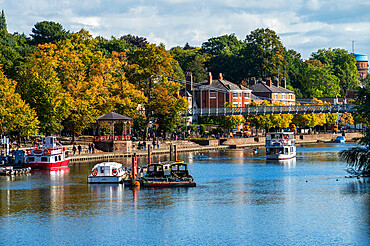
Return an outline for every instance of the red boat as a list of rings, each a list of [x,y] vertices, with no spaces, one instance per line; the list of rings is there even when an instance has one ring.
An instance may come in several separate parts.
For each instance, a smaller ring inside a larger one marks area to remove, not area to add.
[[[25,167],[30,167],[33,169],[49,169],[54,170],[67,168],[70,160],[68,157],[68,149],[62,146],[57,144],[56,138],[51,136],[42,138],[42,144],[38,146],[34,149],[27,149],[26,154]]]

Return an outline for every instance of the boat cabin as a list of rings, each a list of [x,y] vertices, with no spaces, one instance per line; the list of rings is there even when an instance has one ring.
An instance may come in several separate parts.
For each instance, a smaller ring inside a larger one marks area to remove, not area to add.
[[[170,168],[171,176],[176,176],[180,178],[184,177],[188,177],[189,175],[188,169],[188,165],[186,163],[182,162],[175,162],[170,165]]]
[[[122,164],[113,162],[102,162],[104,163],[100,163],[94,166],[92,170],[92,174],[94,177],[97,176],[116,176],[116,175],[121,173],[124,171],[123,168]]]

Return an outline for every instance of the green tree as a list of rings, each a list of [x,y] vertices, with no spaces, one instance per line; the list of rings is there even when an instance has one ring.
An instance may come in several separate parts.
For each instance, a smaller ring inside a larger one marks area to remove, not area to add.
[[[248,70],[247,76],[270,77],[278,76],[279,70],[282,74],[284,65],[285,50],[279,36],[272,30],[267,28],[265,29],[257,29],[251,32],[251,34],[247,35],[245,42],[248,44],[241,49],[241,53],[244,58],[245,66]]]
[[[342,158],[347,162],[349,166],[353,167],[358,173],[366,176],[370,176],[370,128],[366,128],[365,135],[359,142],[364,146],[360,147],[357,147],[346,150],[341,151],[339,154],[340,158]],[[357,114],[362,118],[362,122],[370,123],[370,100],[367,99],[370,97],[370,87],[364,87],[359,90],[358,96],[355,101],[357,110]]]
[[[5,15],[4,10],[2,10],[0,17],[0,30],[3,30],[7,31],[7,27]]]
[[[339,80],[339,84],[341,89],[340,94],[341,96],[345,96],[348,89],[356,89],[359,85],[358,75],[358,71],[356,65],[356,61],[353,55],[349,53],[346,50],[337,48],[338,49],[332,49],[330,48],[326,50],[324,49],[320,49],[316,52],[312,53],[312,59],[320,60],[322,64],[327,65],[331,68],[333,73]]]
[[[35,45],[49,43],[57,43],[57,42],[65,39],[69,37],[69,32],[65,31],[61,24],[50,21],[43,21],[35,24],[34,28],[32,28],[32,33],[34,33],[29,36],[34,37],[32,41]]]

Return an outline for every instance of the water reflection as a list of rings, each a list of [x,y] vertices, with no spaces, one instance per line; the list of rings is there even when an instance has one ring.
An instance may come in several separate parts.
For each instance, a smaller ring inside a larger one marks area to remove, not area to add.
[[[101,245],[110,244],[114,241],[135,245],[154,244],[195,244],[216,245],[228,243],[234,245],[250,244],[285,245],[346,244],[367,245],[370,239],[370,221],[368,212],[370,208],[369,179],[346,179],[345,165],[338,160],[336,146],[323,147],[314,150],[301,148],[297,158],[283,161],[266,161],[263,149],[254,155],[251,150],[214,151],[207,153],[189,153],[179,154],[179,158],[188,163],[190,171],[198,185],[194,188],[154,189],[137,188],[131,189],[121,184],[87,184],[86,179],[95,163],[73,163],[69,170],[48,172],[41,171],[33,172],[31,176],[20,176],[10,179],[0,176],[0,230],[5,236],[15,231],[25,235],[32,240],[69,245],[94,243]],[[96,236],[90,239],[91,232],[103,229],[112,232],[109,238]],[[5,237],[0,244],[13,245],[17,242],[10,237]],[[130,158],[115,160],[127,166],[131,165]],[[147,163],[147,158],[140,158],[139,165]],[[122,235],[130,235],[128,239],[122,239]],[[170,158],[161,156],[161,161]],[[25,229],[37,227],[37,230]],[[152,161],[159,161],[156,156]]]
[[[266,160],[266,164],[270,164],[281,165],[287,168],[295,168],[296,166],[296,160],[297,162],[296,158],[290,158],[292,159],[280,160]]]

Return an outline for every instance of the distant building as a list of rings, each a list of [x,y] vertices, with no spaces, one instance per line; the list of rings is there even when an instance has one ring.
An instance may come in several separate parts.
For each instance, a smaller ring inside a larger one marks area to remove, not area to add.
[[[356,65],[359,72],[359,78],[363,79],[367,77],[368,71],[368,56],[365,54],[353,54],[356,60]]]
[[[213,74],[209,73],[207,79],[199,83],[193,84],[192,73],[186,73],[186,92],[191,94],[193,96],[192,107],[197,108],[219,108],[224,107],[225,103],[231,102],[236,107],[243,107],[251,103],[251,90],[244,86],[233,83],[224,79],[222,73],[220,73],[218,79],[213,79],[212,75]]]
[[[278,102],[282,103],[286,105],[295,105],[296,99],[295,94],[294,92],[287,89],[286,88],[286,83],[285,79],[281,80],[281,85],[279,81],[276,77],[272,82],[271,78],[267,78],[265,82],[261,80],[257,81],[253,77],[249,82],[249,89],[252,90],[252,94],[256,96],[260,99],[265,100],[272,102]]]

